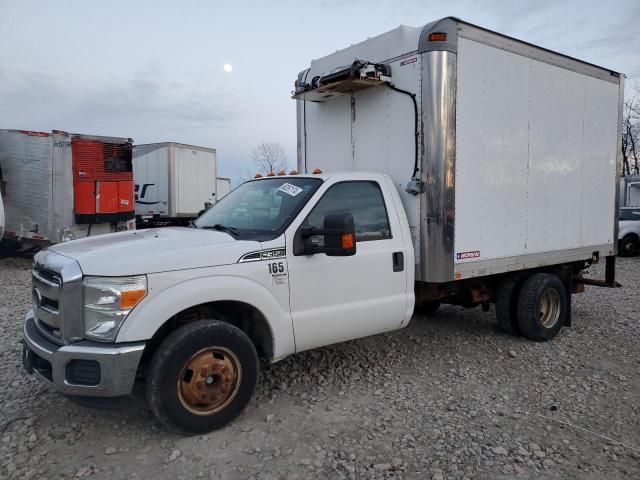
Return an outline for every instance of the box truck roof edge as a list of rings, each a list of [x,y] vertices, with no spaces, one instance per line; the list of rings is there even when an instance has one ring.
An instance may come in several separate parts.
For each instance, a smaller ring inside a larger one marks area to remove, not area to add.
[[[570,67],[575,63],[583,66],[587,73],[593,69],[615,76],[620,76],[621,72],[599,65],[594,64],[551,49],[500,33],[496,31],[450,16],[428,23],[421,27],[411,27],[403,25],[395,29],[370,38],[334,52],[325,56],[311,61],[311,67],[301,71],[298,76],[298,81],[303,81],[306,74],[317,65],[350,49],[377,39],[401,29],[418,32],[418,41],[414,48],[399,53],[394,56],[400,56],[413,53],[424,53],[430,51],[449,51],[456,54],[458,50],[458,30],[465,30],[463,35],[481,37],[483,33],[500,38],[504,44],[495,46],[507,49],[516,48],[517,44],[524,55],[527,53],[527,48],[548,54],[553,57],[559,56],[566,60],[566,65],[559,66]],[[388,58],[368,59],[363,60],[388,61],[395,57]],[[444,34],[444,37],[432,37],[437,34]],[[551,60],[548,58],[543,61]]]
[[[198,151],[208,152],[212,153],[216,153],[216,149],[207,147],[198,146],[176,142],[172,142],[153,142],[133,145],[136,147],[171,147],[177,147],[186,148]]]

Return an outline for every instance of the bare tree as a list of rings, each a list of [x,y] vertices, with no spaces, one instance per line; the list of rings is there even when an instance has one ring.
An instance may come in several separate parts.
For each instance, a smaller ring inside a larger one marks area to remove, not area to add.
[[[288,159],[284,148],[281,143],[263,142],[256,147],[253,151],[252,158],[257,167],[259,173],[265,175],[271,172],[277,173],[281,171],[286,171],[288,167]]]
[[[624,102],[623,113],[622,138],[622,174],[627,175],[634,173],[640,173],[640,87],[636,86],[634,94]]]

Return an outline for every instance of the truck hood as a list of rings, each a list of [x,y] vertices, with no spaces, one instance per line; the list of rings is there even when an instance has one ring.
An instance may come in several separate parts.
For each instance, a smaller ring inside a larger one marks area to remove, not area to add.
[[[258,241],[236,240],[228,234],[218,231],[181,227],[140,230],[101,235],[59,244],[49,248],[54,252],[75,259],[80,265],[84,275],[116,276],[135,275],[213,266],[236,263],[241,256],[249,252],[262,249]]]

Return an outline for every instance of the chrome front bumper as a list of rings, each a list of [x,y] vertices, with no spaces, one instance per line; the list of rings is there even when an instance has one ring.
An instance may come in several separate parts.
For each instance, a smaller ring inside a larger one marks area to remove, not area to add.
[[[145,343],[140,342],[121,344],[109,344],[82,340],[69,345],[56,345],[44,337],[36,327],[33,311],[29,311],[24,324],[23,341],[24,345],[23,364],[28,373],[36,373],[43,379],[61,393],[69,395],[104,397],[116,397],[126,395],[131,393]]]

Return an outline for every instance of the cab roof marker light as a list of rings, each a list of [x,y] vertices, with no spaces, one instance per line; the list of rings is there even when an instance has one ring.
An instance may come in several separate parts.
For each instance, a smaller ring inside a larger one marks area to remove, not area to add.
[[[319,168],[315,168],[312,173],[315,174],[321,174],[322,172],[323,171]]]
[[[258,179],[256,178],[262,178],[263,176],[258,172],[257,172],[254,177],[254,178]]]
[[[291,170],[289,173],[289,175],[298,175],[298,171],[296,170]]]
[[[286,171],[284,170],[280,170],[282,171],[279,171],[277,175],[279,176],[283,176],[286,175]]]
[[[428,41],[430,42],[435,41],[446,41],[447,39],[447,34],[443,32],[432,32],[434,33],[429,33],[428,37]]]
[[[276,175],[273,171],[271,171],[267,173],[267,177],[272,177]]]

